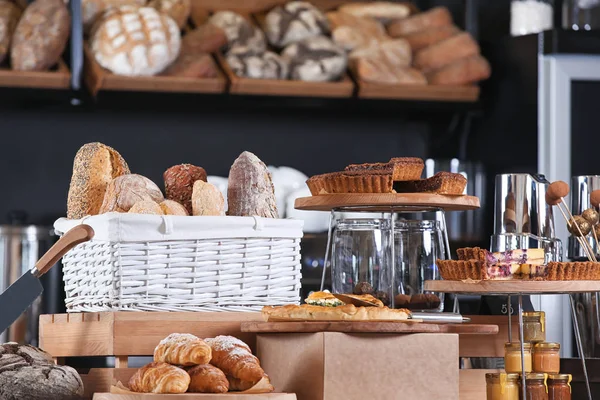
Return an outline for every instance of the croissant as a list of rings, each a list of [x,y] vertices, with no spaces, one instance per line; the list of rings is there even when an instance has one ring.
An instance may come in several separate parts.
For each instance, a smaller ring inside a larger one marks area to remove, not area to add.
[[[133,375],[129,381],[129,389],[134,392],[146,393],[171,394],[185,393],[190,383],[190,377],[187,372],[179,368],[163,362],[152,362],[142,367]]]
[[[245,381],[254,385],[262,379],[264,372],[260,365],[258,358],[253,355],[248,345],[242,341],[232,336],[219,336],[209,339],[205,339],[212,349],[212,358],[211,363],[220,369],[227,375],[240,380]]]
[[[188,390],[189,392],[200,393],[226,393],[229,389],[229,383],[224,373],[219,369],[209,364],[193,366],[187,371],[190,376],[191,380]]]
[[[251,382],[243,381],[239,379],[228,376],[227,377],[229,384],[229,391],[246,391],[252,389],[258,393],[266,393],[273,392],[274,388],[271,383],[269,377],[265,374],[260,382],[256,384],[252,384]]]
[[[208,364],[211,359],[211,347],[201,339],[191,334],[185,334],[173,333],[161,341],[154,351],[154,361],[166,362],[170,364],[185,366]]]

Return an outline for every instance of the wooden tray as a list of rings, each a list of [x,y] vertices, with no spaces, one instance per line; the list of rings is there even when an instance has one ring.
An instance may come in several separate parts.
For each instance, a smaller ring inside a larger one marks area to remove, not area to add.
[[[95,393],[92,400],[173,400],[177,399],[194,400],[297,400],[296,394],[280,393],[258,394],[237,394],[233,393],[221,394],[193,394],[189,393],[183,394],[123,394],[101,393]]]
[[[55,70],[43,71],[16,71],[5,68],[0,68],[0,87],[13,87],[30,88],[53,89],[69,89],[71,76],[70,71],[62,59],[60,59]]]
[[[242,323],[241,329],[243,332],[266,333],[304,333],[327,332],[358,333],[445,333],[493,335],[498,333],[499,329],[497,325],[461,324],[440,324],[422,323],[414,324],[398,322],[367,322],[357,321],[353,322],[343,321],[334,321],[330,322],[322,321],[309,321],[305,322],[248,322]]]
[[[91,93],[96,96],[99,91],[107,90],[110,91],[138,91],[194,93],[221,93],[225,92],[227,83],[226,79],[222,71],[220,70],[216,61],[218,77],[214,78],[196,78],[174,77],[155,76],[145,77],[132,77],[113,74],[101,67],[95,60],[87,44],[84,47],[85,56],[84,71],[84,79],[87,86]]]
[[[350,208],[354,211],[370,211],[389,212],[391,207],[401,207],[406,211],[417,211],[427,207],[438,208],[447,211],[473,210],[480,207],[479,198],[472,196],[463,195],[455,196],[424,193],[378,193],[374,194],[364,193],[347,193],[342,194],[327,194],[295,199],[295,208],[299,210],[324,211],[346,207]]]
[[[474,102],[478,100],[480,92],[479,86],[472,85],[464,86],[421,85],[383,84],[365,82],[359,79],[356,79],[358,86],[358,98],[381,99],[411,100],[428,101],[453,102]]]
[[[466,282],[468,281],[451,281],[436,280],[425,282],[424,291],[430,291],[463,294],[499,295],[524,294],[559,294],[576,293],[595,292],[600,291],[600,281],[521,281],[517,280],[503,281],[494,280]]]

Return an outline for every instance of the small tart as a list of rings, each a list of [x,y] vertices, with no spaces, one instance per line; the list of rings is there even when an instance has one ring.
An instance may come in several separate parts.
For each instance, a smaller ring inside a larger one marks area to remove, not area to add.
[[[351,171],[366,174],[370,174],[377,171],[384,171],[392,174],[393,181],[410,181],[420,179],[424,167],[424,163],[422,159],[413,157],[399,157],[397,158],[393,158],[387,163],[376,163],[356,164],[352,164],[346,167],[344,171]]]

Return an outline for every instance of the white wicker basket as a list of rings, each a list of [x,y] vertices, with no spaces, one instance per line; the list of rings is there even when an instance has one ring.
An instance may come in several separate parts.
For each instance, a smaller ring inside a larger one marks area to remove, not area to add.
[[[300,253],[300,240],[302,236],[302,221],[269,219],[254,217],[198,217],[164,216],[111,213],[77,220],[59,219],[54,226],[59,235],[78,224],[86,223],[94,229],[95,237],[89,242],[77,246],[63,257],[66,304],[68,312],[131,311],[259,311],[265,305],[298,304],[301,276]]]

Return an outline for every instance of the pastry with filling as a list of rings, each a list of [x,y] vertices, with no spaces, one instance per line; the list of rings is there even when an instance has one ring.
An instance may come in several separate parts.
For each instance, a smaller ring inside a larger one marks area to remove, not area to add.
[[[313,292],[306,298],[305,303],[309,305],[315,306],[330,307],[335,307],[345,305],[342,301],[333,296],[334,295],[327,291],[319,291],[317,292]]]
[[[304,305],[288,305],[280,307],[267,306],[262,309],[263,316],[267,321],[272,320],[291,320],[289,319],[308,321],[403,321],[412,318],[411,312],[406,309],[392,309],[385,307],[359,307],[349,304],[343,306],[333,307],[312,306],[304,303]]]

